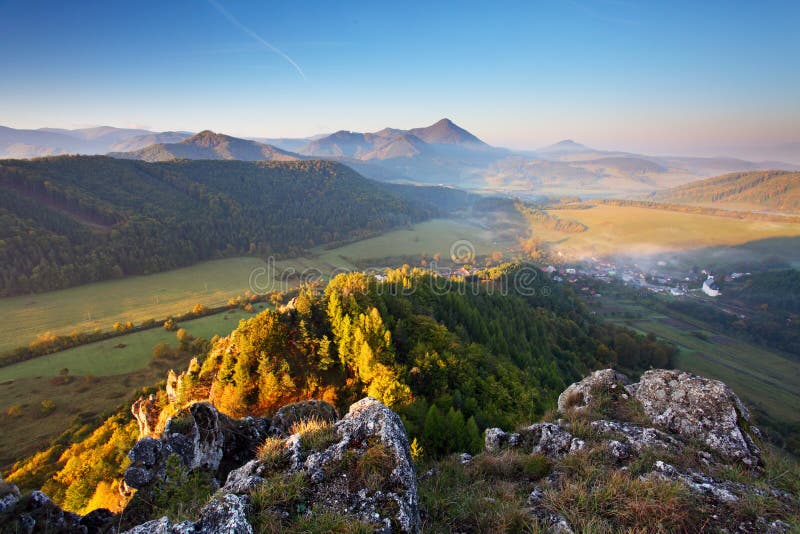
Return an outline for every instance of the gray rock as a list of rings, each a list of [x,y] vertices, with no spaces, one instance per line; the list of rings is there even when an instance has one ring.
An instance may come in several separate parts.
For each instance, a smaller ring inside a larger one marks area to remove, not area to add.
[[[247,518],[247,512],[249,505],[249,497],[230,494],[225,494],[221,497],[212,499],[201,511],[200,518],[193,526],[192,532],[199,534],[253,534],[253,529]]]
[[[219,412],[209,403],[202,402],[190,405],[188,412],[168,420],[160,440],[149,437],[141,439],[129,452],[131,465],[124,474],[124,483],[131,488],[141,489],[151,485],[163,476],[165,463],[170,454],[178,454],[187,470],[202,469],[211,472],[221,480],[225,479],[230,471],[239,467],[254,457],[257,448],[269,433],[269,421],[261,418],[246,417],[238,420],[233,419]]]
[[[593,399],[592,394],[592,390],[613,390],[631,383],[628,377],[612,369],[602,369],[594,372],[590,375],[578,382],[572,384],[563,392],[559,395],[558,402],[558,410],[563,413],[570,409],[581,410],[587,407]]]
[[[551,458],[556,458],[582,449],[584,445],[583,441],[574,438],[572,434],[557,424],[549,423],[538,423],[521,430],[519,439],[521,447],[533,453],[542,454]]]
[[[611,456],[620,461],[625,460],[631,457],[633,451],[631,446],[626,443],[621,442],[617,440],[610,440],[606,442],[606,449]]]
[[[627,423],[605,420],[591,421],[590,426],[593,431],[602,436],[611,436],[622,439],[638,453],[646,449],[659,449],[673,451],[678,451],[681,447],[680,443],[674,438],[662,431],[648,427],[641,427]]]
[[[230,494],[225,494],[221,496],[213,498],[204,506],[199,515],[199,519],[195,523],[185,521],[171,526],[167,517],[147,522],[128,530],[125,534],[253,534],[253,529],[247,518],[247,512],[249,505],[249,497]]]
[[[8,493],[0,498],[0,514],[5,513],[13,509],[19,500],[19,494]]]
[[[162,453],[163,443],[159,440],[149,437],[145,437],[137,442],[128,454],[131,464],[126,470],[123,477],[126,485],[131,488],[140,489],[150,485],[155,479],[164,458]]]
[[[681,482],[691,489],[712,499],[718,503],[736,503],[739,499],[732,489],[732,483],[719,481],[707,476],[696,473],[683,473],[679,471],[671,465],[659,460],[655,463],[653,472],[643,476],[644,479],[655,477],[661,478],[667,480],[676,480]]]
[[[168,517],[162,517],[162,518],[144,523],[124,532],[123,534],[170,534],[170,525]]]
[[[462,465],[466,465],[472,462],[473,457],[471,454],[467,453],[461,453],[459,456],[459,460]]]
[[[2,514],[13,509],[16,504],[20,499],[20,493],[18,487],[12,483],[3,482],[2,477],[0,477],[0,514]]]
[[[487,452],[498,452],[503,449],[515,447],[519,441],[519,434],[515,433],[507,433],[498,428],[489,428],[485,430],[485,448]]]
[[[647,416],[656,424],[689,439],[700,440],[710,449],[729,461],[739,461],[749,466],[760,465],[760,451],[750,434],[750,416],[744,405],[731,389],[722,382],[675,370],[652,370],[645,373],[638,384],[630,387],[631,393],[642,405]]]
[[[337,422],[334,427],[341,439],[322,454],[313,454],[305,461],[305,468],[310,474],[316,470],[324,456],[341,458],[345,450],[350,449],[357,445],[368,443],[372,439],[378,439],[392,454],[394,461],[394,467],[390,475],[390,484],[394,491],[389,494],[377,496],[377,500],[391,500],[396,502],[398,510],[395,520],[403,532],[419,532],[420,524],[415,470],[410,454],[408,439],[403,424],[398,415],[376,399],[367,397],[353,404],[344,418]]]
[[[272,424],[271,431],[276,434],[284,436],[289,436],[291,428],[294,424],[302,420],[315,419],[332,423],[338,420],[338,415],[335,408],[327,402],[319,400],[308,400],[289,404],[279,409],[272,420]]]
[[[585,445],[584,441],[576,438],[561,426],[554,423],[537,423],[514,433],[507,433],[497,428],[487,429],[485,433],[485,447],[488,452],[496,452],[506,449],[519,448],[527,452],[542,454],[551,458],[556,458],[583,449]]]
[[[264,482],[263,476],[265,469],[263,464],[257,460],[252,460],[240,468],[234,470],[229,473],[225,484],[222,488],[224,492],[229,493],[243,494],[258,486]]]

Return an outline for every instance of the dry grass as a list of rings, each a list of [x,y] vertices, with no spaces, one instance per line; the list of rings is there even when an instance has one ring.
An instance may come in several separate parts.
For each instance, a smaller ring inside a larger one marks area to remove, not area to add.
[[[546,491],[543,500],[545,506],[550,510],[564,517],[575,531],[612,531],[627,530],[651,532],[667,532],[690,531],[698,525],[698,518],[693,516],[691,507],[692,497],[682,484],[657,480],[640,480],[620,471],[593,470],[592,475],[586,478],[575,476],[555,488]]]
[[[257,449],[257,459],[270,469],[279,469],[287,464],[289,457],[289,453],[284,440],[277,437],[268,437],[261,446]]]
[[[301,445],[305,450],[318,451],[323,450],[338,440],[338,435],[335,430],[333,424],[329,421],[316,418],[310,418],[301,420],[293,424],[289,430],[289,434],[300,434]]]
[[[352,483],[359,488],[366,488],[372,492],[389,489],[390,482],[390,476],[396,465],[395,459],[390,449],[381,443],[378,443],[368,448],[354,463],[350,479]]]
[[[540,479],[547,475],[550,469],[550,465],[547,459],[541,455],[520,453],[509,449],[499,454],[483,454],[476,457],[466,468],[467,473],[472,477],[485,480],[530,481]]]

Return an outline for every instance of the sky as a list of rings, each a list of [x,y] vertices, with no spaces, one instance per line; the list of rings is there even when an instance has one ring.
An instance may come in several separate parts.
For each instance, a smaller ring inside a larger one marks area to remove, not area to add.
[[[0,0],[0,124],[16,128],[110,126],[196,131],[207,129],[238,136],[297,137],[341,130],[374,131],[387,126],[406,128],[428,125],[445,116],[494,145],[531,149],[568,138],[600,148],[636,150],[652,153],[695,153],[800,141],[800,1],[781,2],[602,0],[495,2],[356,2],[195,0],[162,2]]]

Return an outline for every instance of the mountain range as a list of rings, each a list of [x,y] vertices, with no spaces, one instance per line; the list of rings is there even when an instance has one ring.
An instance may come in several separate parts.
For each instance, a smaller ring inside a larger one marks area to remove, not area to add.
[[[544,195],[619,196],[647,194],[725,173],[775,169],[800,171],[800,165],[778,161],[751,161],[729,157],[652,156],[628,152],[599,150],[569,139],[536,150],[516,151],[490,145],[445,117],[429,126],[409,129],[385,128],[375,132],[340,131],[306,138],[238,138],[206,130],[197,134],[182,131],[162,132],[104,127],[70,130],[47,128],[36,130],[17,130],[0,126],[0,157],[26,158],[63,154],[108,154],[114,157],[154,162],[176,159],[223,159],[289,161],[313,158],[334,160],[346,164],[365,176],[382,181],[447,185],[478,191],[499,192],[527,197]],[[791,157],[792,144],[788,144],[779,153]]]

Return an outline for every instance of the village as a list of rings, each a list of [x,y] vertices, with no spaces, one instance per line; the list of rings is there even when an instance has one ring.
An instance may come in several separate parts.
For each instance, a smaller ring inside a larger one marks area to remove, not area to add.
[[[718,281],[731,282],[750,275],[744,272],[732,272],[719,276],[705,269],[682,270],[668,265],[666,261],[658,261],[655,266],[645,267],[636,262],[620,260],[616,261],[593,257],[572,266],[562,265],[555,267],[551,265],[542,268],[543,272],[549,274],[552,280],[559,283],[579,284],[589,279],[607,283],[614,282],[653,293],[670,295],[674,297],[696,296],[717,297],[722,294]],[[597,298],[602,296],[597,290],[585,285],[577,289],[582,292]]]

